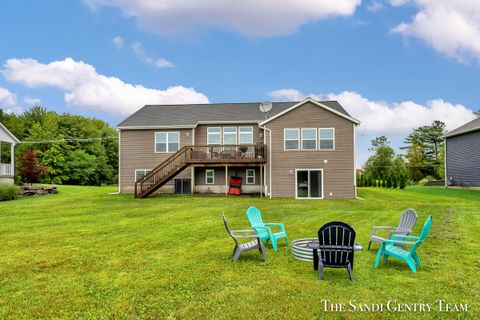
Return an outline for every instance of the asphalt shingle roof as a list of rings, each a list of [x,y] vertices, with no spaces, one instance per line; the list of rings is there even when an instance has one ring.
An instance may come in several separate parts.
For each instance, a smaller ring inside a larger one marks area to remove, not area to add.
[[[477,118],[473,120],[449,132],[445,135],[446,138],[459,135],[475,131],[480,130],[480,118]]]
[[[167,126],[194,126],[199,122],[208,122],[243,121],[248,121],[257,122],[265,120],[265,114],[258,109],[261,102],[254,102],[252,103],[228,103],[206,104],[161,105],[147,105],[136,112],[120,123],[117,127],[144,127]],[[299,102],[272,102],[272,110],[267,114],[269,118],[297,104]],[[351,117],[342,106],[336,101],[318,101],[321,103],[349,117]]]

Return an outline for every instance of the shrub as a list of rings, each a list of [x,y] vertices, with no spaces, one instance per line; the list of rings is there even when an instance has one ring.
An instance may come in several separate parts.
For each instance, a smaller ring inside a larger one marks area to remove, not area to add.
[[[398,186],[398,181],[397,177],[393,176],[392,179],[392,188],[396,189]]]
[[[14,186],[16,185],[5,184],[1,183],[3,184],[0,184],[0,201],[4,201],[13,200],[17,197],[18,187]]]
[[[404,189],[406,186],[407,180],[406,182],[406,177],[405,175],[401,175],[399,181],[400,179],[399,183],[399,187],[400,189]]]
[[[422,186],[426,184],[429,180],[426,178],[424,178],[420,180],[418,184]]]
[[[391,188],[392,186],[392,179],[390,175],[388,175],[386,181],[386,188]]]

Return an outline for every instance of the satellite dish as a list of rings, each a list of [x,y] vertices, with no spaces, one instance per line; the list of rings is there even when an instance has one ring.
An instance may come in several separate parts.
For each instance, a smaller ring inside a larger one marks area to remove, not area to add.
[[[264,113],[265,113],[269,112],[272,108],[272,103],[270,102],[262,102],[259,107],[260,111]]]

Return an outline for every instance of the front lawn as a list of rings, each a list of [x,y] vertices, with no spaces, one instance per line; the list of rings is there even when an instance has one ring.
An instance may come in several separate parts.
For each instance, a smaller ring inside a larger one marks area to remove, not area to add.
[[[191,319],[247,319],[378,318],[416,317],[475,318],[479,314],[480,270],[480,191],[466,190],[448,190],[432,187],[411,187],[404,190],[365,188],[359,190],[359,196],[366,200],[336,201],[218,197],[165,196],[136,200],[127,195],[107,195],[116,189],[109,187],[79,187],[61,186],[59,194],[0,203],[0,318],[45,318],[104,319],[108,318]],[[233,242],[226,234],[220,215],[224,211],[233,230],[249,228],[245,212],[251,204],[263,211],[265,222],[284,222],[290,240],[315,236],[319,227],[328,221],[339,220],[352,225],[357,234],[357,241],[366,249],[372,225],[396,225],[402,211],[411,206],[418,211],[419,219],[413,234],[418,234],[428,214],[433,214],[433,227],[430,236],[418,251],[423,266],[414,275],[406,265],[393,259],[374,270],[374,263],[377,246],[371,251],[355,252],[354,283],[350,282],[346,269],[325,269],[325,280],[320,282],[310,263],[293,260],[290,249],[281,242],[279,251],[275,252],[268,246],[269,263],[263,263],[257,251],[243,254],[236,265],[231,260]],[[338,303],[372,304],[393,301],[404,304],[429,303],[438,308],[435,300],[443,299],[450,303],[468,304],[468,312],[461,313],[417,312],[359,312],[329,313],[323,311],[322,298]]]

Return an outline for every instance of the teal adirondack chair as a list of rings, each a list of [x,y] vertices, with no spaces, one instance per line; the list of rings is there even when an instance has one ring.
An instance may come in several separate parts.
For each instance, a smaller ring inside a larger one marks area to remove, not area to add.
[[[273,248],[276,252],[278,250],[277,241],[278,239],[285,238],[288,247],[288,238],[285,229],[284,224],[278,223],[264,223],[262,220],[261,213],[256,207],[252,206],[247,209],[247,217],[252,227],[257,233],[260,239],[266,243],[271,239]],[[273,232],[271,227],[276,227],[280,228],[280,232]]]
[[[383,240],[380,248],[377,254],[375,265],[377,269],[379,264],[382,254],[386,263],[389,256],[400,259],[406,262],[413,272],[417,272],[416,265],[420,266],[420,259],[416,253],[416,249],[422,244],[427,237],[430,231],[432,222],[432,216],[430,215],[427,219],[422,229],[422,231],[419,237],[415,236],[401,235],[393,235],[391,240],[387,239]],[[403,249],[394,245],[412,245],[409,251]],[[398,240],[399,239],[416,240],[412,241]]]

